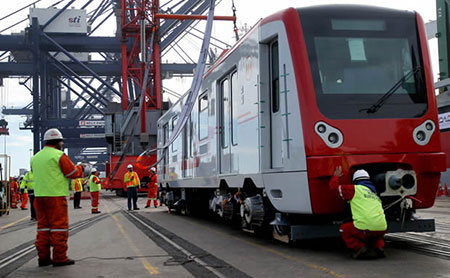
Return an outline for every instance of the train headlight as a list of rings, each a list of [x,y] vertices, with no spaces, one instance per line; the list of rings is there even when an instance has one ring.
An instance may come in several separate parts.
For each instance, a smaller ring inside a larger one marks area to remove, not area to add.
[[[324,142],[328,147],[333,148],[337,148],[341,146],[343,142],[343,135],[341,131],[336,128],[331,126],[324,122],[320,121],[315,124],[315,125],[314,129],[316,133]]]
[[[388,171],[384,174],[380,174],[380,178],[377,183],[383,183],[384,181],[385,187],[385,191],[380,194],[382,196],[399,196],[412,195],[416,194],[417,190],[417,180],[415,172],[412,170],[408,170],[398,169],[395,171]]]
[[[397,176],[391,176],[388,180],[388,184],[390,188],[394,190],[398,190],[402,185],[402,178]]]
[[[436,129],[435,123],[431,120],[427,120],[415,128],[413,132],[413,138],[415,142],[419,145],[423,146],[427,144],[431,138],[432,135]]]

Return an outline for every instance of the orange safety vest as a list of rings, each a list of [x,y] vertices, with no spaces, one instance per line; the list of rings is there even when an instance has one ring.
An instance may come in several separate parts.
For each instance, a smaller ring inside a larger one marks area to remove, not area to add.
[[[135,173],[134,170],[130,175],[130,172],[127,172],[126,175],[128,175],[128,180],[130,181],[126,182],[126,187],[129,188],[127,187],[137,186],[138,184],[138,178],[136,172]],[[135,177],[134,178],[132,181],[131,179],[131,174]]]

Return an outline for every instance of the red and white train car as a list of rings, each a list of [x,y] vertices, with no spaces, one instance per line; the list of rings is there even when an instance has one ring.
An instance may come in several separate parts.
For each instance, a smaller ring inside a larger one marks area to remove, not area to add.
[[[441,150],[432,75],[423,21],[417,13],[365,6],[333,5],[283,10],[258,22],[248,34],[215,62],[205,75],[200,94],[183,132],[166,153],[159,151],[158,158],[164,157],[158,168],[158,181],[168,192],[166,199],[167,204],[184,212],[194,209],[210,209],[227,218],[238,217],[246,229],[255,229],[271,222],[278,232],[288,234],[292,239],[327,235],[324,231],[330,228],[337,233],[336,226],[331,226],[345,218],[346,207],[344,201],[327,187],[336,166],[342,165],[345,173],[341,181],[349,184],[354,170],[365,168],[371,175],[385,206],[393,204],[386,212],[389,223],[389,231],[434,229],[434,221],[410,221],[414,209],[427,208],[434,204],[441,172],[445,170],[445,156]],[[178,118],[186,97],[179,100],[158,122],[158,145],[163,146],[167,141]]]

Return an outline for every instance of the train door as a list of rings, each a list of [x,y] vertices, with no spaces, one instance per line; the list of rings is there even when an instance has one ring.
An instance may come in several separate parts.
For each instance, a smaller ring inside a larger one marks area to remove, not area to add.
[[[279,71],[279,52],[278,41],[276,40],[270,43],[269,57],[270,65],[270,106],[271,114],[270,112],[271,130],[271,168],[279,168],[283,167],[283,143],[282,139],[283,129],[282,112],[280,108]]]
[[[230,82],[228,76],[220,82],[219,95],[220,95],[219,102],[220,109],[219,126],[220,127],[219,131],[220,135],[219,138],[219,155],[220,173],[225,174],[230,173],[231,169],[231,158],[230,135],[231,102],[230,91]]]
[[[183,154],[182,153],[183,158],[182,167],[183,177],[191,177],[192,175],[192,167],[190,157],[191,159],[192,151],[192,140],[193,140],[191,116],[186,123],[183,133],[183,148],[182,146]]]

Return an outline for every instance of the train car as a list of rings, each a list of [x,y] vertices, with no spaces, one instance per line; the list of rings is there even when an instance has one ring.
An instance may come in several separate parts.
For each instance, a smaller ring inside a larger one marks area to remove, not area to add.
[[[330,191],[328,183],[337,165],[342,165],[345,174],[341,179],[341,183],[350,183],[352,174],[358,169],[366,169],[373,179],[386,210],[389,232],[404,231],[428,231],[434,229],[434,220],[417,220],[413,212],[418,209],[431,207],[434,203],[441,173],[445,168],[445,154],[441,152],[441,147],[431,67],[423,21],[418,13],[377,7],[346,5],[330,5],[284,10],[261,20],[233,47],[220,57],[205,74],[199,96],[181,135],[166,151],[159,150],[158,182],[167,191],[166,204],[185,213],[195,210],[209,210],[227,219],[238,219],[244,229],[255,230],[272,225],[277,233],[293,239],[327,236],[338,232],[337,225],[348,217],[348,207],[338,194]],[[185,95],[158,120],[158,144],[161,148],[168,140],[186,99]]]
[[[127,171],[127,167],[129,164],[133,165],[133,170],[137,173],[139,177],[141,182],[141,186],[138,190],[138,193],[147,193],[147,184],[150,180],[148,168],[138,163],[138,156],[128,155],[122,162],[114,176],[111,178],[102,179],[102,189],[113,191],[115,192],[117,196],[126,196],[127,187],[123,181],[124,176]],[[120,159],[120,155],[110,155],[110,161],[106,165],[106,177],[110,177]],[[154,163],[156,160],[156,156],[153,155],[151,158]]]

